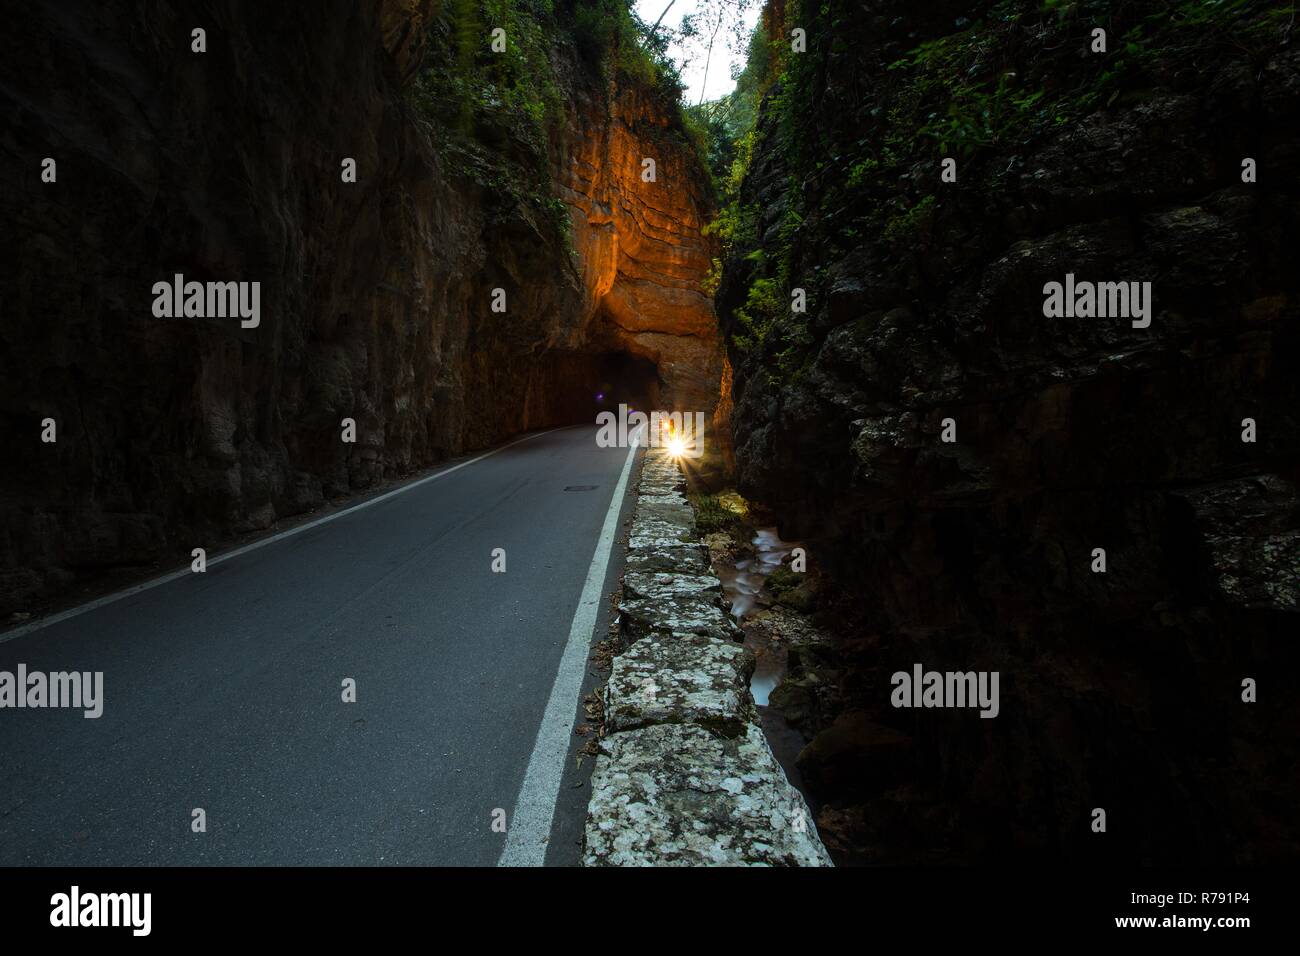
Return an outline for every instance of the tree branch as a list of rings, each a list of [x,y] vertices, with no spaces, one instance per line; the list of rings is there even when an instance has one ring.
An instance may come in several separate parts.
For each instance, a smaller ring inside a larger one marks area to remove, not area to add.
[[[675,0],[670,0],[667,7],[664,10],[651,28],[649,32],[653,35],[666,15],[675,3]]]

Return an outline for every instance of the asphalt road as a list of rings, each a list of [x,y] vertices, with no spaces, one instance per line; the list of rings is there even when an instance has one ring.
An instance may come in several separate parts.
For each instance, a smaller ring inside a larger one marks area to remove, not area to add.
[[[103,671],[105,709],[97,720],[69,710],[0,708],[0,865],[409,864],[496,865],[506,837],[492,828],[495,809],[511,818],[627,450],[596,448],[594,427],[536,434],[426,483],[226,560],[0,644],[0,671]],[[572,734],[544,861],[551,866],[576,863],[591,762],[573,759],[581,740]],[[622,518],[594,630],[605,632],[609,592],[622,569]],[[506,573],[491,571],[493,548],[506,549]],[[344,678],[356,680],[356,703],[342,702]],[[191,829],[195,807],[206,811],[206,833]],[[587,666],[582,693],[594,683]]]

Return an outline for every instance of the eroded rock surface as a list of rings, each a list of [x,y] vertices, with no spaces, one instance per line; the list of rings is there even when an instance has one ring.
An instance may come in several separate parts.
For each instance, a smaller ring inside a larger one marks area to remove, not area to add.
[[[711,420],[719,404],[725,359],[711,298],[700,289],[715,251],[701,231],[711,214],[713,201],[698,159],[665,136],[668,124],[664,110],[648,91],[622,88],[606,98],[579,93],[573,108],[584,123],[573,127],[556,152],[561,196],[572,208],[573,239],[581,264],[582,285],[591,321],[588,340],[655,361],[664,385],[661,400],[666,408],[704,412]],[[655,162],[654,181],[643,179],[644,160]]]
[[[647,454],[638,491],[640,496],[663,496],[674,502],[686,503],[682,493],[686,487],[685,477],[669,456],[661,454]]]
[[[723,607],[720,581],[711,575],[699,576],[662,572],[648,573],[635,572],[626,575],[624,581],[624,597],[620,605],[621,630],[628,643],[653,634],[697,634],[721,640],[739,640],[743,636]],[[638,539],[633,535],[633,548]]]
[[[704,575],[710,572],[708,557],[704,549],[697,544],[664,542],[654,537],[642,536],[636,539],[637,545],[634,551],[630,549],[627,560],[627,569],[631,572],[647,574],[666,572],[673,572],[691,575]]]
[[[663,724],[614,734],[605,739],[592,779],[592,792],[583,861],[586,866],[828,866],[831,862],[815,833],[811,815],[801,795],[788,784],[759,728],[750,722],[741,736],[727,737],[691,724]]]
[[[740,645],[688,633],[653,634],[637,641],[615,658],[605,694],[605,719],[607,732],[621,731],[650,724],[693,723],[721,733],[740,734],[745,723],[753,719],[753,706],[748,683],[754,668],[753,657]]]

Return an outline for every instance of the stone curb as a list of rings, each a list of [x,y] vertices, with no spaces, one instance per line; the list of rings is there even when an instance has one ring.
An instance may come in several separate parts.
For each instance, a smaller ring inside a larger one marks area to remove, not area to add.
[[[686,483],[677,463],[661,451],[650,449],[645,455],[629,537],[629,555],[619,607],[620,647],[604,692],[605,732],[593,771],[582,862],[587,866],[832,866],[802,795],[786,779],[762,731],[749,686],[755,661],[739,642],[743,636],[732,620],[719,581],[695,532],[693,510],[683,495]]]

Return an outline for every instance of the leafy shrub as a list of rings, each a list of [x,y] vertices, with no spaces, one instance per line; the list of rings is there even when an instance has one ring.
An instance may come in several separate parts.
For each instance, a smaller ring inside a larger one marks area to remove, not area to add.
[[[695,526],[698,534],[705,535],[721,531],[730,532],[737,531],[745,525],[745,515],[731,508],[717,495],[691,495],[691,501],[695,510]]]

